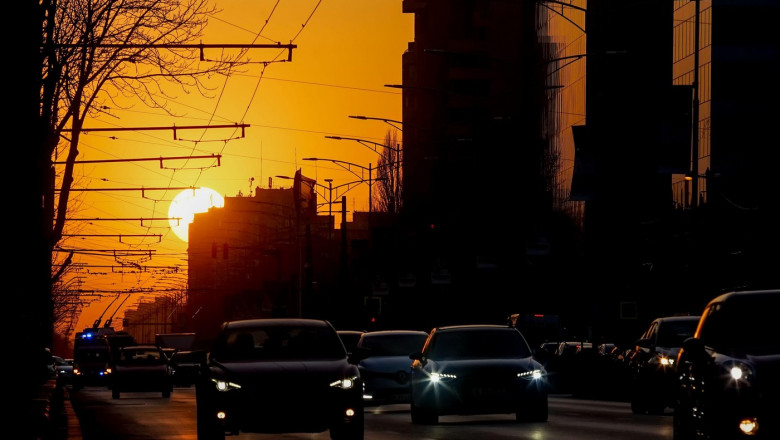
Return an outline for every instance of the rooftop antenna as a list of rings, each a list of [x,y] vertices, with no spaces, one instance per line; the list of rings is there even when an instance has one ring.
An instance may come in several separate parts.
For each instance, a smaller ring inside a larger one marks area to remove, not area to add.
[[[254,177],[250,177],[249,180],[249,197],[252,197],[253,195],[253,181],[255,180]]]

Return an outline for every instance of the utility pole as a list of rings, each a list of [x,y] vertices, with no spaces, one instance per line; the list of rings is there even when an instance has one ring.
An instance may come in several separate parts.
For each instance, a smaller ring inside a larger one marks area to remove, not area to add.
[[[691,197],[691,206],[694,207],[698,206],[699,192],[699,108],[700,104],[699,99],[699,80],[700,22],[700,0],[695,0],[694,37],[694,47],[693,104],[692,114],[693,122],[693,133],[691,153],[691,172],[692,176],[691,185],[692,192]]]

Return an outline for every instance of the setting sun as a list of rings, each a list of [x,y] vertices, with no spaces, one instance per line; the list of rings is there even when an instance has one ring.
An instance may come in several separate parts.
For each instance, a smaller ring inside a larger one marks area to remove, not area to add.
[[[188,241],[188,229],[194,218],[194,214],[206,212],[212,207],[224,207],[224,198],[213,189],[203,187],[193,190],[185,190],[178,194],[171,202],[168,213],[170,225],[177,237],[184,241]]]

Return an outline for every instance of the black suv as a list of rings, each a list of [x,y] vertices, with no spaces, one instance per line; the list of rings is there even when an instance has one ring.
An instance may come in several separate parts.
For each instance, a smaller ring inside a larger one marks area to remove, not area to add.
[[[679,382],[673,420],[674,440],[703,439],[780,439],[780,427],[778,416],[780,412],[780,340],[776,325],[780,314],[780,290],[753,290],[726,293],[711,300],[705,308],[694,337],[686,340],[679,354],[677,368]]]
[[[196,386],[197,422],[198,439],[224,439],[226,433],[236,435],[242,432],[257,433],[314,432],[330,431],[330,437],[335,440],[364,440],[364,424],[363,385],[355,362],[349,359],[344,346],[335,329],[328,321],[309,319],[252,319],[227,322],[223,324],[208,355],[208,359]]]
[[[628,365],[630,369],[630,385],[629,389],[632,411],[636,414],[662,414],[666,408],[674,406],[676,377],[675,364],[679,352],[684,341],[694,335],[700,316],[668,316],[654,319],[648,328],[635,343],[633,351],[629,354]]]

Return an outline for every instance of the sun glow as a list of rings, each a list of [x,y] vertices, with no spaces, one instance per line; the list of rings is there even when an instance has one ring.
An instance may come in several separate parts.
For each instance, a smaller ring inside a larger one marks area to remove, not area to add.
[[[189,224],[193,221],[195,213],[200,213],[207,212],[210,207],[224,207],[224,198],[214,190],[209,188],[202,187],[194,190],[185,190],[178,194],[171,202],[168,213],[169,221],[171,228],[178,238],[184,241],[188,241],[188,234]]]

